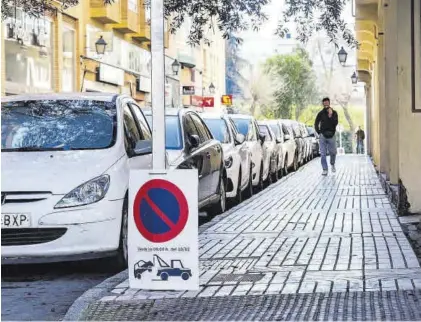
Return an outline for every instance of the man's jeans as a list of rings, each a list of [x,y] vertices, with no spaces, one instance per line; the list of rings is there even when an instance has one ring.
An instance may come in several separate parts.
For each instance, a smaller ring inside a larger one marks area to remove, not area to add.
[[[321,161],[321,162],[323,170],[327,170],[328,168],[326,157],[327,151],[329,151],[330,159],[330,163],[331,165],[335,165],[336,155],[337,154],[336,139],[334,135],[332,138],[325,138],[321,133],[320,138]]]
[[[357,140],[357,154],[363,154],[364,144],[363,140]]]

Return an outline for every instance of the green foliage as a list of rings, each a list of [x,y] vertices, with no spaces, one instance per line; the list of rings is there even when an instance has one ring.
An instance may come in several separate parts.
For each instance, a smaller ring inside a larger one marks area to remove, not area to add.
[[[206,34],[209,29],[216,27],[221,31],[226,39],[232,37],[238,42],[242,41],[232,35],[250,28],[257,31],[263,21],[268,20],[263,10],[270,0],[176,0],[165,0],[165,14],[167,18],[171,17],[170,24],[170,31],[175,32],[185,22],[186,17],[190,17],[192,22],[188,41],[192,44],[199,44],[202,39],[207,44]],[[358,45],[352,32],[345,23],[341,16],[346,4],[349,0],[287,0],[285,4],[285,10],[276,32],[280,37],[284,37],[288,31],[287,24],[293,18],[297,27],[298,39],[303,42],[307,41],[315,31],[325,30],[327,34],[336,45],[338,34],[351,46]],[[63,0],[59,1],[51,0],[2,0],[2,19],[12,15],[16,6],[21,8],[32,16],[41,17],[47,9],[54,8],[53,3],[62,3],[62,9],[77,5],[81,0]],[[105,5],[110,4],[116,0],[104,0]],[[145,6],[149,5],[151,0],[145,0]]]
[[[272,106],[268,106],[264,112],[268,116],[273,114],[274,118],[293,118],[298,119],[304,109],[308,104],[312,103],[317,96],[316,79],[308,53],[304,49],[300,48],[291,54],[278,55],[268,58],[264,65],[265,71],[272,79],[274,86],[274,102]]]

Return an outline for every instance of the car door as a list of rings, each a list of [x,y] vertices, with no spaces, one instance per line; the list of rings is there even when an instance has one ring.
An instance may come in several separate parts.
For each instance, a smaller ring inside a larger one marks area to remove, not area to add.
[[[203,146],[203,150],[205,154],[205,162],[208,169],[209,180],[210,184],[208,187],[208,196],[211,196],[219,192],[219,183],[221,176],[221,171],[223,159],[222,154],[222,149],[220,143],[213,139],[211,132],[201,118],[195,113],[191,113],[191,117],[199,133],[200,141]]]
[[[210,183],[210,167],[206,152],[203,144],[199,144],[199,146],[195,148],[190,148],[188,143],[186,145],[186,159],[185,163],[190,167],[196,168],[198,170],[199,184],[199,189],[198,194],[199,202],[204,201],[209,195],[209,189],[208,187]],[[185,141],[190,143],[190,137],[193,135],[197,135],[200,140],[200,135],[191,117],[191,113],[186,113],[183,117],[182,124],[183,122],[183,129],[185,137]]]
[[[144,140],[151,140],[151,133],[149,127],[142,133],[141,126],[138,121],[132,104],[128,103],[123,105],[123,119],[124,129],[125,135],[124,140],[126,152],[129,158],[129,165],[130,169],[145,169],[150,168],[152,161],[152,154],[138,155],[134,155],[134,149],[137,142]]]

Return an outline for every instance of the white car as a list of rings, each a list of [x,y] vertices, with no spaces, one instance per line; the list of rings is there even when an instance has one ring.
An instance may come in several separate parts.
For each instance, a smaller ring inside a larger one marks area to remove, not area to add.
[[[2,239],[2,264],[48,262],[87,259],[103,257],[114,257],[112,264],[121,267],[127,266],[127,240],[129,168],[147,169],[151,167],[151,131],[139,106],[129,96],[98,93],[76,93],[72,94],[57,94],[12,96],[2,99],[2,151],[1,190],[2,212],[1,217]]]
[[[278,145],[276,139],[275,135],[267,123],[260,121],[258,124],[260,132],[265,135],[265,141],[263,147],[264,152],[263,153],[264,155],[265,173],[267,168],[269,174],[267,178],[267,184],[273,183],[279,180],[279,170],[282,169],[282,164],[280,161],[280,156],[282,156],[282,152],[280,149],[280,145]]]
[[[264,135],[260,134],[256,120],[252,116],[248,115],[236,114],[229,114],[229,118],[233,120],[239,133],[243,134],[246,138],[246,141],[249,151],[251,151],[252,169],[252,183],[256,190],[262,190],[264,187],[264,182],[267,178],[268,172],[264,173],[263,158],[263,144],[265,139]]]
[[[237,132],[236,126],[232,120],[225,115],[203,113],[201,116],[213,135],[222,145],[228,181],[226,195],[237,204],[241,203],[243,196],[247,198],[251,197],[253,193],[251,177],[252,169],[251,154],[245,141],[245,136]]]
[[[276,120],[267,120],[258,123],[267,125],[270,129],[275,141],[277,153],[277,159],[276,164],[277,173],[275,174],[274,181],[280,178],[288,172],[286,162],[286,156],[287,152],[286,143],[284,140],[282,129],[280,123]]]
[[[284,174],[288,174],[289,168],[294,170],[298,169],[298,159],[296,158],[297,152],[297,146],[293,136],[287,126],[283,124],[277,120],[276,123],[281,130],[282,140],[282,148],[284,155]]]

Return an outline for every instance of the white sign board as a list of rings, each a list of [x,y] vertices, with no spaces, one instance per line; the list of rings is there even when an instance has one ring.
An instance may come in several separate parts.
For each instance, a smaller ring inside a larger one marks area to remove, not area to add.
[[[100,64],[99,71],[99,79],[100,81],[108,83],[117,85],[122,86],[124,85],[124,70],[111,66],[104,64]]]
[[[129,288],[153,290],[199,290],[198,221],[198,175],[197,170],[182,170],[162,171],[154,173],[149,170],[131,170],[130,175],[129,198],[128,242],[129,260]]]

